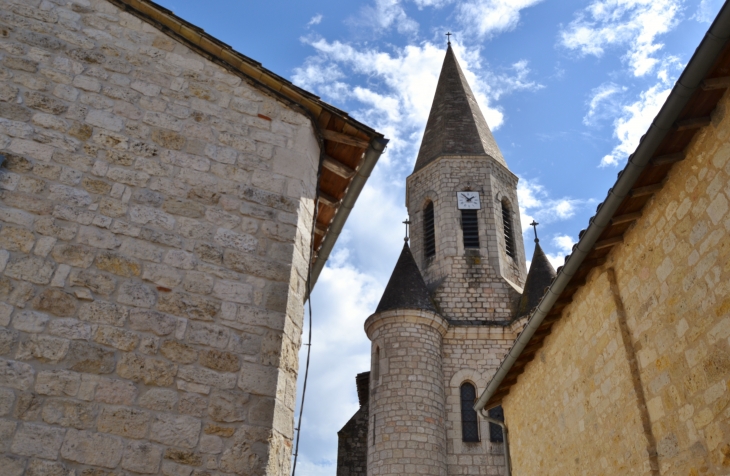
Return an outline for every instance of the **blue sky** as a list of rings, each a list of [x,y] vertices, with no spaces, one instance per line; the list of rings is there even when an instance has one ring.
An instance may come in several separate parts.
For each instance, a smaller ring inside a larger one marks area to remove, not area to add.
[[[369,367],[369,344],[361,324],[375,308],[402,246],[405,177],[412,171],[446,47],[445,33],[450,30],[455,51],[511,170],[520,177],[519,196],[523,226],[537,218],[541,243],[557,268],[576,239],[650,123],[723,2],[716,0],[364,0],[334,1],[330,0],[245,2],[230,0],[158,0],[161,4],[245,54],[385,134],[391,142],[359,200],[313,294],[314,335],[310,376],[297,475],[335,475],[337,432],[357,409],[354,376]],[[530,236],[527,255],[532,253]]]

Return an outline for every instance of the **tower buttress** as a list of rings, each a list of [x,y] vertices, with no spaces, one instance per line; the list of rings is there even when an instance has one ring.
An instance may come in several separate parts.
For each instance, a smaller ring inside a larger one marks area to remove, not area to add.
[[[442,316],[452,321],[506,322],[514,318],[526,278],[526,263],[522,238],[517,193],[517,177],[509,169],[457,61],[453,50],[449,45],[414,170],[407,180],[406,201],[412,227],[411,238],[414,257]]]

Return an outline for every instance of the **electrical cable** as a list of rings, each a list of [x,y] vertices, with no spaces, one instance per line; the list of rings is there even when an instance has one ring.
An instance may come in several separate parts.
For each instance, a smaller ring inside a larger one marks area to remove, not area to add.
[[[291,476],[295,476],[299,450],[299,446],[304,405],[310,362],[312,335],[312,314],[311,293],[312,267],[314,252],[314,243],[319,203],[319,187],[318,185],[314,204],[312,228],[310,239],[310,256],[307,275],[307,301],[309,314],[308,319],[308,343],[304,344],[307,348],[307,352],[302,394],[298,421],[296,429],[297,435],[295,443],[293,464]],[[325,155],[323,142],[320,146],[320,159],[318,167],[316,182],[319,186]]]

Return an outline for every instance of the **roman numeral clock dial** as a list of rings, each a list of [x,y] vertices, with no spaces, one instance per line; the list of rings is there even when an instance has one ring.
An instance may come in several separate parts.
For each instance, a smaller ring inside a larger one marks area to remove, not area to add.
[[[461,191],[457,193],[457,201],[458,209],[463,210],[471,210],[469,209],[477,210],[481,208],[479,192],[473,191]]]

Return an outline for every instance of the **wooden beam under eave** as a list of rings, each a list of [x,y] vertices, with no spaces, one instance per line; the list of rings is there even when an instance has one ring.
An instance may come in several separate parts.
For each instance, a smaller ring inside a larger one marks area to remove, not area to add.
[[[651,195],[662,189],[664,183],[662,182],[659,183],[633,189],[628,193],[632,197],[638,197]]]
[[[658,156],[651,159],[651,165],[656,166],[671,164],[681,161],[685,159],[685,151],[680,152]]]
[[[615,225],[632,222],[638,220],[642,215],[642,211],[637,212],[629,213],[613,217],[610,224]],[[605,262],[605,259],[602,260]]]
[[[703,80],[700,86],[703,90],[709,90],[724,89],[730,87],[730,75],[725,77],[713,78]]]
[[[319,194],[319,203],[330,207],[331,208],[337,208],[341,201],[332,196],[320,191]]]
[[[328,228],[323,225],[318,223],[315,226],[315,234],[322,236],[324,236],[326,233],[327,229]]]
[[[343,163],[327,155],[325,155],[323,159],[323,167],[328,170],[341,177],[346,179],[350,179],[354,175],[356,171]]]
[[[363,139],[353,136],[342,133],[325,129],[321,131],[323,137],[327,140],[360,148],[365,149],[369,146],[369,140]]]
[[[711,122],[711,116],[703,116],[701,117],[689,118],[684,120],[676,121],[674,125],[676,131],[691,130],[700,128],[710,124]]]
[[[610,238],[596,242],[593,249],[599,250],[600,249],[612,247],[619,243],[623,242],[623,235],[619,236]]]

